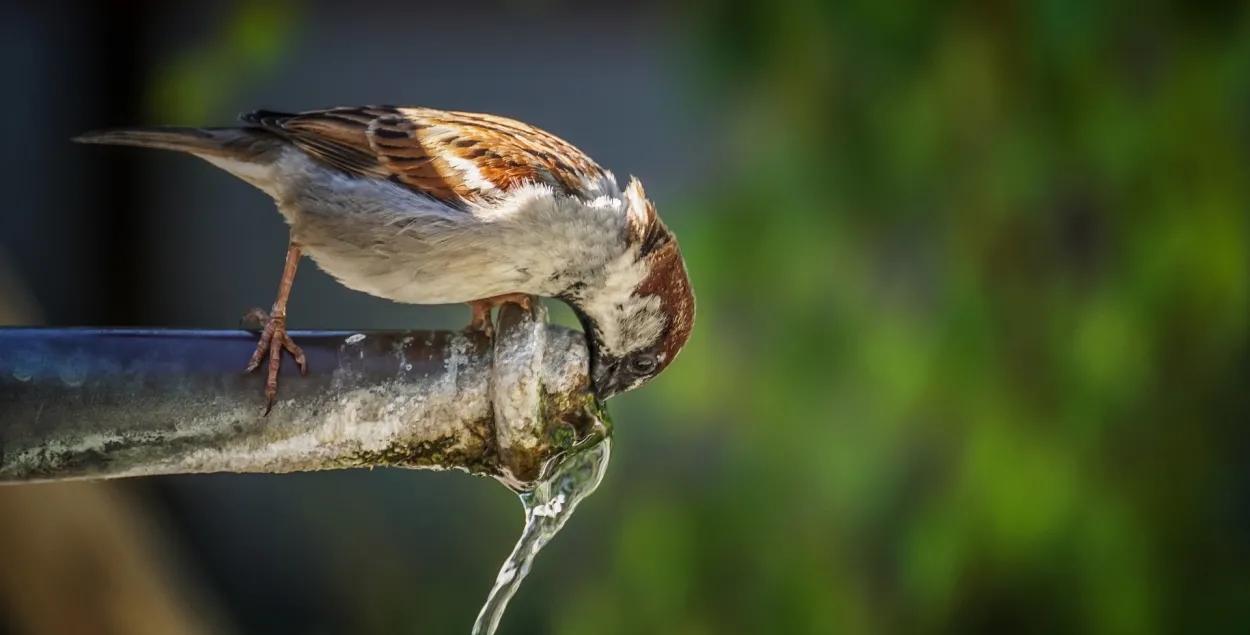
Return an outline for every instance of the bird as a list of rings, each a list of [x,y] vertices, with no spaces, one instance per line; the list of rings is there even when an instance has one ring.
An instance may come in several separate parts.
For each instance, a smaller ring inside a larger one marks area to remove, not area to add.
[[[534,296],[566,302],[585,333],[589,355],[589,386],[601,401],[646,384],[668,368],[689,339],[694,325],[695,299],[685,261],[675,235],[660,218],[637,176],[624,185],[575,146],[545,130],[504,116],[424,107],[379,105],[338,107],[294,112],[257,110],[239,115],[238,124],[222,127],[139,126],[94,130],[73,138],[81,143],[145,147],[187,153],[211,163],[269,195],[290,230],[285,263],[272,310],[251,309],[245,316],[264,327],[246,370],[253,373],[268,355],[265,414],[273,407],[283,349],[293,356],[302,373],[308,372],[304,354],[288,334],[286,305],[298,265],[304,255],[347,288],[404,304],[468,304],[472,311],[468,329],[493,337],[491,310],[510,301],[528,309]]]

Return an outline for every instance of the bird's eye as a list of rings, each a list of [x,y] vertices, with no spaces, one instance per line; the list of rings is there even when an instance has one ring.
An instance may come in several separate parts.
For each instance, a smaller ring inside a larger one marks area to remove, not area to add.
[[[654,357],[647,356],[634,358],[631,362],[631,367],[634,372],[640,374],[645,374],[651,372],[656,365],[657,361]]]

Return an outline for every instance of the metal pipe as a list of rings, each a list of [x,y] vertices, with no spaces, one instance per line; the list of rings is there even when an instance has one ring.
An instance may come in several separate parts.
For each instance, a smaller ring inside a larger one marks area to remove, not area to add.
[[[538,304],[529,313],[511,304],[501,309],[493,343],[481,335],[450,331],[372,332],[292,332],[308,358],[309,374],[301,377],[289,358],[283,365],[277,402],[268,416],[264,416],[263,373],[243,374],[242,369],[255,346],[256,334],[240,331],[0,328],[0,483],[209,472],[275,473],[359,467],[453,468],[495,477],[517,490],[531,488],[562,455],[591,438],[608,434],[606,414],[588,389],[586,350],[582,333],[546,323],[546,310]]]

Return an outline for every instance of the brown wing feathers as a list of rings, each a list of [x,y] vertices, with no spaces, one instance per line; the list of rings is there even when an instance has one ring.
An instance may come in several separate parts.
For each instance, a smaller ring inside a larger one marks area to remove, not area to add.
[[[510,119],[481,114],[383,106],[356,108],[341,108],[292,114],[260,110],[243,116],[242,121],[282,136],[316,159],[353,175],[387,179],[458,207],[465,202],[486,200],[527,183],[540,183],[560,188],[570,195],[582,195],[593,182],[606,177],[602,169],[572,145],[548,133]]]
[[[241,120],[274,133],[292,142],[303,151],[329,165],[355,175],[386,178],[387,174],[370,148],[367,138],[368,120],[354,109],[335,109],[323,111],[295,114],[260,110],[241,116]]]

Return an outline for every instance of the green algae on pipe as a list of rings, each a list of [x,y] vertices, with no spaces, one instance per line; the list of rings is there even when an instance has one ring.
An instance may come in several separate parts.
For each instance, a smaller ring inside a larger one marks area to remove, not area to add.
[[[585,340],[579,332],[548,324],[541,304],[529,313],[511,304],[501,309],[496,339],[453,331],[291,333],[308,356],[309,374],[301,377],[290,359],[285,360],[273,412],[264,417],[263,374],[241,372],[255,345],[255,334],[239,331],[215,331],[0,328],[0,483],[211,472],[272,473],[362,467],[454,469],[495,477],[517,490],[529,489],[573,443],[595,433],[602,409],[587,389]]]

